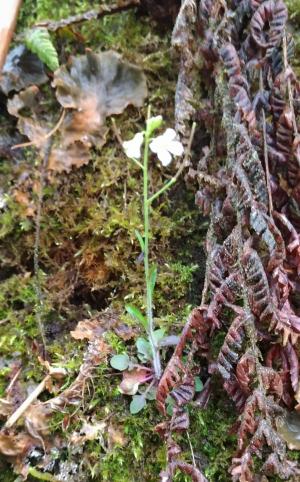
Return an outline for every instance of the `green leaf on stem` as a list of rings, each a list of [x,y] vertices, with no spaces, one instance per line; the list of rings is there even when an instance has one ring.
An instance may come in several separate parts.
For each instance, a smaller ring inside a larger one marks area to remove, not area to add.
[[[165,329],[158,329],[153,332],[154,341],[155,340],[158,345],[160,341],[164,338],[165,334]]]
[[[128,355],[126,354],[119,354],[121,355],[116,355],[112,357],[110,361],[110,365],[117,370],[122,371],[126,370],[129,366],[130,360]]]
[[[152,265],[150,269],[150,273],[149,275],[150,281],[150,285],[152,293],[153,294],[156,282],[157,276],[157,265]]]
[[[130,413],[134,415],[135,414],[139,413],[146,405],[146,400],[144,396],[142,395],[134,395],[130,404]]]
[[[138,352],[138,358],[144,363],[152,360],[152,352],[150,343],[144,338],[141,337],[136,340],[136,345]]]
[[[141,249],[141,250],[144,254],[145,248],[144,240],[141,234],[138,230],[135,230],[135,234],[139,242]]]
[[[148,325],[147,320],[145,317],[138,308],[132,305],[125,305],[125,308],[126,310],[135,320],[140,322],[147,331]]]

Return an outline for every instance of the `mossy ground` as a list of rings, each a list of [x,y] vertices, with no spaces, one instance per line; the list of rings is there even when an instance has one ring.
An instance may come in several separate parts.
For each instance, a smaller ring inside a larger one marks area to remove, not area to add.
[[[70,173],[55,175],[45,188],[42,214],[40,252],[41,283],[44,298],[42,318],[46,333],[50,358],[68,369],[70,383],[81,365],[85,344],[72,339],[68,333],[81,319],[93,317],[108,306],[123,313],[124,299],[143,308],[143,272],[139,260],[139,247],[134,234],[135,229],[142,230],[141,179],[138,169],[126,159],[114,135],[112,124],[108,121],[109,132],[107,145],[99,152],[95,150],[92,161],[86,166]],[[53,432],[61,437],[79,428],[84,420],[100,421],[109,415],[122,433],[126,443],[114,443],[107,452],[98,440],[87,442],[78,452],[72,446],[57,456],[71,462],[81,460],[85,480],[117,482],[155,482],[165,463],[165,449],[154,429],[160,418],[153,403],[135,417],[129,414],[129,398],[118,393],[118,377],[113,377],[109,366],[102,365],[97,368],[90,391],[86,391],[84,405],[64,433],[62,426],[63,416],[58,414],[51,422]],[[18,203],[12,195],[7,195],[7,208],[1,214],[0,235],[1,239],[0,326],[0,397],[8,384],[7,373],[12,362],[21,363],[23,385],[40,382],[44,373],[31,346],[40,337],[35,315],[38,300],[33,272],[34,216],[28,216],[27,206]],[[152,255],[160,268],[155,299],[156,324],[171,333],[179,333],[190,308],[199,303],[205,263],[203,246],[206,224],[194,205],[194,193],[181,181],[154,207],[152,229]],[[79,30],[85,41],[81,44],[69,30],[52,36],[64,62],[70,53],[83,52],[86,47],[99,51],[113,48],[144,69],[148,79],[149,98],[154,114],[163,114],[166,126],[173,125],[173,103],[177,74],[177,62],[170,54],[170,33],[160,33],[148,18],[137,18],[132,11],[82,24]],[[235,448],[235,439],[230,430],[234,420],[232,408],[219,393],[206,411],[191,409],[190,441],[197,461],[210,481],[229,481],[228,470]],[[25,0],[20,14],[19,31],[44,18],[58,19],[98,6],[98,1]],[[17,162],[0,161],[0,182],[4,192],[9,192],[20,175],[27,172],[30,203],[36,204],[35,182],[39,177],[39,159],[34,151],[29,151]],[[130,108],[115,121],[124,140],[143,129],[147,107],[139,111]],[[152,164],[151,173],[154,189],[159,189],[172,169],[166,174],[158,165]],[[134,349],[113,334],[108,334],[108,341],[115,353]],[[2,459],[0,481],[9,482],[17,479],[8,464]],[[191,461],[191,450],[187,438],[182,440],[185,459]],[[288,4],[298,16],[298,1]],[[177,482],[189,480],[178,474]],[[130,324],[130,319],[123,314],[124,320]]]

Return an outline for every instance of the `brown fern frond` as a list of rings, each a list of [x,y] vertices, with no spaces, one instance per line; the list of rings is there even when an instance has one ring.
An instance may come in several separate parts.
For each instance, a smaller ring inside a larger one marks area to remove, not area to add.
[[[287,9],[283,1],[279,0],[269,0],[262,3],[257,9],[252,17],[250,24],[250,29],[252,37],[259,47],[265,49],[276,46],[281,40],[287,19]]]
[[[202,103],[204,112],[198,116],[205,132],[205,140],[198,150],[204,153],[192,178],[200,183],[195,202],[211,220],[205,247],[208,255],[202,306],[193,311],[184,329],[158,390],[158,402],[162,412],[169,393],[175,398],[179,422],[172,425],[174,429],[186,426],[185,406],[195,397],[189,380],[193,373],[193,363],[203,362],[212,378],[219,373],[224,390],[235,404],[238,415],[238,451],[232,462],[230,473],[233,481],[249,482],[256,480],[255,456],[261,458],[263,475],[276,475],[282,478],[298,476],[300,466],[288,460],[285,443],[277,432],[276,418],[283,413],[283,407],[292,408],[299,393],[299,361],[300,313],[299,309],[300,285],[300,146],[297,121],[300,111],[300,85],[289,63],[293,49],[292,37],[286,34],[287,9],[283,0],[233,0],[229,2],[200,0],[198,14],[199,51],[203,58],[204,98]],[[210,347],[219,328],[226,332],[224,341],[216,356]],[[209,397],[205,395],[198,405],[204,407]],[[212,391],[214,384],[209,379],[207,394]],[[168,458],[169,465],[176,460]]]
[[[248,298],[250,306],[254,314],[259,317],[263,321],[267,319],[269,320],[275,317],[275,308],[271,299],[269,286],[266,274],[257,251],[251,248],[247,248],[244,253],[242,260],[245,275],[245,279],[248,290]]]

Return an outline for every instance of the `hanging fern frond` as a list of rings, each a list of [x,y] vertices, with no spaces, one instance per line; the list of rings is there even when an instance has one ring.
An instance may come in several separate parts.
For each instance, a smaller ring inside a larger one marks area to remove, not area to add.
[[[40,59],[43,62],[47,65],[50,70],[54,71],[58,69],[59,65],[59,61],[57,52],[53,44],[49,33],[47,29],[43,28],[36,29],[36,28],[27,32],[25,39],[25,41],[27,48],[37,55]]]

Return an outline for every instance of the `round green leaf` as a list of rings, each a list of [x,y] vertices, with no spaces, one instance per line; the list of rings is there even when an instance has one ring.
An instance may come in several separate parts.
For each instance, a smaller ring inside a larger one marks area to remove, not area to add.
[[[130,360],[129,361],[129,356],[126,354],[122,354],[120,355],[116,355],[111,358],[110,362],[111,366],[117,370],[122,371],[126,370],[128,368]]]
[[[132,414],[136,414],[138,413],[145,407],[146,403],[145,397],[142,395],[135,395],[132,400],[130,404],[130,413]]]
[[[201,392],[203,389],[203,383],[200,378],[201,377],[196,376],[194,379],[195,383],[195,392]]]
[[[153,360],[152,359],[152,355],[151,346],[149,342],[145,339],[140,337],[136,341],[136,345],[138,352],[138,356],[140,360],[144,362]]]

